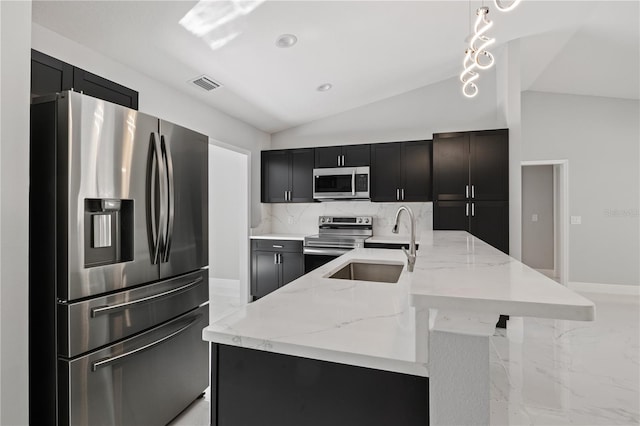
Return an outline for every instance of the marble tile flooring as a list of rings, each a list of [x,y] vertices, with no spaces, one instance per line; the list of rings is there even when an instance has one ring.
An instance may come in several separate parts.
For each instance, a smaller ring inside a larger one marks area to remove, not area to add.
[[[640,305],[638,296],[583,293],[596,303],[597,320],[593,322],[581,322],[512,317],[506,330],[498,330],[491,340],[491,425],[638,425],[640,421],[640,364],[639,359],[640,341]],[[209,393],[196,401],[173,422],[171,426],[209,426]],[[213,299],[212,318],[223,316],[241,303],[228,294]]]

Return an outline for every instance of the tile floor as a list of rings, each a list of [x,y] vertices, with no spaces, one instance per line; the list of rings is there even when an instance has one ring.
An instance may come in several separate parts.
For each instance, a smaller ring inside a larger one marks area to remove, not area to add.
[[[584,295],[596,303],[597,320],[593,322],[581,322],[512,317],[506,330],[499,330],[491,339],[491,425],[638,425],[640,421],[640,366],[639,357],[640,343],[640,305],[638,297],[631,296],[585,293]],[[207,393],[204,398],[197,400],[174,421],[170,426],[209,426],[209,398]],[[222,296],[213,306],[212,317],[221,317],[240,304],[230,296]]]

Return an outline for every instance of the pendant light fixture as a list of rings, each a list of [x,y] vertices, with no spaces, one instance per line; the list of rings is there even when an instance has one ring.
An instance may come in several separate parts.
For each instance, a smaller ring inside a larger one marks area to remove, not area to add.
[[[495,43],[495,38],[489,37],[487,33],[493,27],[493,22],[488,19],[489,8],[484,6],[484,0],[483,5],[476,10],[476,18],[473,30],[473,35],[470,40],[469,46],[465,51],[465,56],[463,62],[463,70],[459,78],[463,84],[462,91],[464,95],[469,98],[475,97],[478,92],[478,88],[475,82],[479,77],[478,70],[485,70],[491,68],[495,62],[495,58],[488,48]],[[494,0],[495,5],[498,10],[502,12],[507,12],[513,10],[522,0]],[[471,0],[469,0],[469,15],[471,15]]]
[[[507,12],[512,10],[522,1],[520,0],[513,0],[509,1],[501,0],[494,0],[497,9],[502,12]]]
[[[486,35],[487,31],[493,26],[493,22],[488,19],[489,7],[482,7],[476,10],[477,18],[474,27],[474,35],[470,42],[470,46],[473,51],[473,58],[477,67],[482,70],[487,69],[494,65],[495,60],[492,54],[486,49],[495,42],[495,38],[491,38]]]
[[[465,57],[463,63],[464,69],[460,76],[460,80],[463,84],[462,91],[463,95],[469,98],[475,97],[478,92],[478,86],[473,82],[479,78],[479,74],[474,71],[476,64],[473,58],[474,51],[470,48],[467,48],[465,52]]]

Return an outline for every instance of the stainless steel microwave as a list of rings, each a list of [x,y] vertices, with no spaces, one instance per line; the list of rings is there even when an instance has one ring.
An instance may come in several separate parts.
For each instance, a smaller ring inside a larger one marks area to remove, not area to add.
[[[370,199],[370,169],[367,165],[366,167],[354,167],[324,168],[314,169],[313,174],[313,198],[321,201],[347,199]]]

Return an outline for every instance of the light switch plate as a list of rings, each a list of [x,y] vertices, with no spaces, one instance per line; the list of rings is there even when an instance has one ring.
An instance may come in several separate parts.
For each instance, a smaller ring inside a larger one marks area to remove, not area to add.
[[[580,225],[581,223],[581,216],[571,216],[570,221],[571,224],[574,225]]]
[[[538,220],[538,214],[532,214],[532,219],[531,217],[532,222],[537,222]]]

